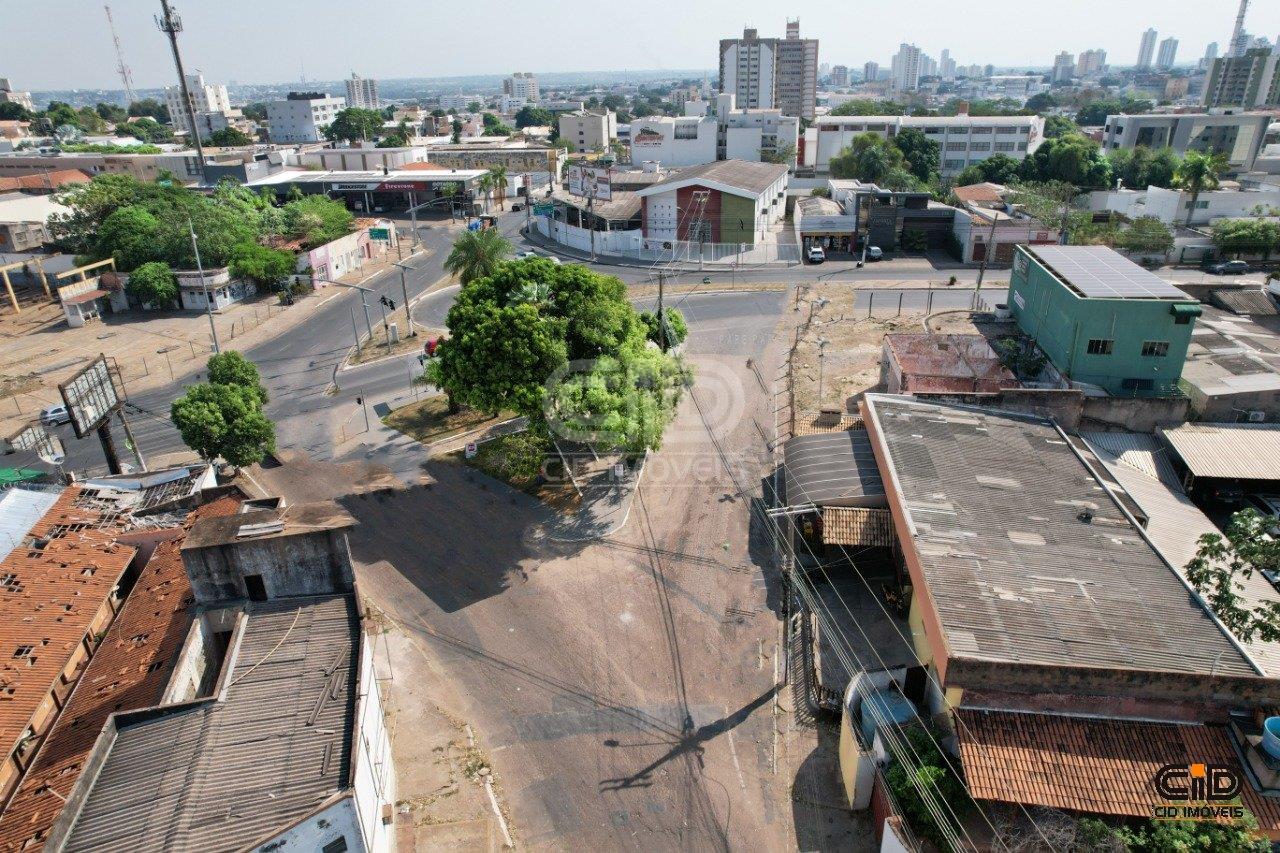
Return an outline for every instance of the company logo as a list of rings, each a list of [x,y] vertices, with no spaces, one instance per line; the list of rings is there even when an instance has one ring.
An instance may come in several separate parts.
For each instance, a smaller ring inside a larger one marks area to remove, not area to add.
[[[1207,820],[1240,819],[1244,817],[1244,809],[1239,800],[1243,782],[1241,773],[1229,765],[1200,763],[1164,764],[1151,779],[1154,790],[1162,799],[1178,805],[1162,805],[1153,807],[1153,817],[1157,819],[1184,820]]]
[[[633,135],[632,141],[632,145],[648,145],[652,146],[661,145],[664,140],[663,135],[657,131],[649,128],[645,128]]]

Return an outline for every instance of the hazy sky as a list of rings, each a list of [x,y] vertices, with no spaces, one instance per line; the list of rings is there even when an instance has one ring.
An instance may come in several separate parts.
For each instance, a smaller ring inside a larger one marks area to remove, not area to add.
[[[1049,65],[1057,52],[1103,47],[1114,65],[1134,62],[1142,30],[1149,26],[1180,40],[1179,62],[1200,57],[1209,41],[1227,44],[1239,0],[1062,0],[1056,3],[974,4],[943,0],[916,0],[902,4],[848,0],[659,0],[623,4],[557,0],[467,0],[463,2],[356,3],[349,0],[187,0],[176,3],[186,26],[181,39],[186,65],[220,82],[265,83],[296,81],[305,67],[306,78],[335,80],[355,71],[370,78],[432,77],[530,70],[536,72],[716,67],[716,42],[752,25],[768,36],[782,36],[786,15],[799,16],[803,36],[820,38],[820,61],[858,66],[870,59],[885,65],[901,41],[914,42],[935,57],[946,47],[960,64]],[[115,57],[102,6],[88,0],[0,0],[0,72],[20,89],[119,88]],[[172,83],[175,75],[166,42],[152,20],[159,0],[112,0],[112,12],[136,86],[144,88]],[[1245,28],[1274,40],[1280,32],[1280,1],[1254,0]]]

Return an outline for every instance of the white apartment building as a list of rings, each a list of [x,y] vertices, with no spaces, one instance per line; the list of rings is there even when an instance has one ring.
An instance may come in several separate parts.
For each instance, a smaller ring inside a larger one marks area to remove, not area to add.
[[[632,163],[656,161],[664,167],[675,168],[704,164],[720,160],[741,160],[759,162],[772,155],[799,149],[799,117],[784,115],[780,109],[737,109],[733,94],[725,93],[716,97],[715,115],[676,117],[649,117],[633,120],[630,127]]]
[[[1156,63],[1157,68],[1161,70],[1168,70],[1172,68],[1175,63],[1179,43],[1178,39],[1170,37],[1165,39],[1160,42]]]
[[[440,109],[448,111],[464,111],[468,110],[471,103],[478,103],[482,105],[486,102],[486,98],[477,94],[457,94],[455,95],[441,95],[438,100]]]
[[[799,34],[799,21],[788,20],[786,26],[786,39],[760,38],[756,28],[745,28],[741,39],[721,39],[719,48],[720,66],[720,92],[734,95],[737,103],[746,109],[779,109],[787,115],[811,119],[815,116],[818,58],[818,39],[802,39]]]
[[[33,112],[35,108],[29,92],[23,91],[17,91],[12,88],[9,78],[0,78],[0,103],[15,103]]]
[[[539,99],[538,85],[536,76],[530,72],[517,72],[503,80],[503,93],[509,95],[524,98],[528,104],[536,104]]]
[[[1154,28],[1149,28],[1142,35],[1136,67],[1140,70],[1144,70],[1150,68],[1154,59],[1158,34]]]
[[[1196,199],[1193,211],[1191,192],[1150,186],[1144,190],[1128,189],[1095,191],[1089,194],[1089,209],[1095,211],[1110,211],[1134,218],[1152,216],[1169,225],[1186,223],[1190,215],[1190,225],[1207,225],[1220,218],[1241,218],[1253,216],[1257,210],[1280,209],[1280,186],[1261,189],[1246,190],[1224,189],[1201,192]]]
[[[634,119],[630,125],[631,160],[633,164],[655,161],[668,168],[677,168],[715,162],[717,151],[718,124],[715,117],[707,116],[681,117],[652,116]]]
[[[206,83],[201,72],[186,75],[187,88],[193,110],[196,114],[221,112],[230,113],[231,107],[226,85]],[[177,130],[190,133],[191,129],[183,102],[181,85],[165,86],[165,101],[169,111],[172,124]]]
[[[805,132],[802,165],[812,167],[819,173],[828,173],[830,159],[848,147],[859,134],[870,132],[889,138],[909,127],[919,129],[939,145],[942,176],[953,177],[967,167],[999,153],[1021,161],[1043,142],[1044,119],[1038,116],[990,117],[960,115],[952,117],[874,116],[822,116]]]
[[[1051,78],[1052,82],[1067,82],[1071,80],[1075,71],[1076,63],[1075,57],[1069,52],[1063,51],[1056,56],[1052,67]]]
[[[378,90],[378,84],[376,80],[359,77],[353,72],[351,76],[346,82],[346,101],[349,106],[368,109],[378,109],[381,105]]]
[[[1143,146],[1153,150],[1168,146],[1180,155],[1189,150],[1220,153],[1226,155],[1231,171],[1251,171],[1263,145],[1271,117],[1266,113],[1243,114],[1184,114],[1167,114],[1109,115],[1104,126],[1103,148],[1107,151]]]
[[[922,65],[923,53],[920,48],[914,45],[903,43],[892,60],[891,71],[891,78],[894,91],[901,92],[915,91],[919,86],[919,81],[922,74]]]
[[[285,100],[269,102],[267,108],[270,142],[281,143],[317,142],[324,140],[324,130],[331,124],[337,113],[346,107],[346,98],[330,96],[318,93],[290,93]]]
[[[524,96],[514,96],[506,94],[502,94],[497,97],[496,104],[498,111],[503,114],[509,115],[519,111],[530,104]]]
[[[616,114],[610,110],[596,111],[584,110],[570,113],[562,113],[558,118],[560,139],[568,141],[576,153],[587,153],[599,150],[607,150],[611,142],[617,138],[617,121]]]

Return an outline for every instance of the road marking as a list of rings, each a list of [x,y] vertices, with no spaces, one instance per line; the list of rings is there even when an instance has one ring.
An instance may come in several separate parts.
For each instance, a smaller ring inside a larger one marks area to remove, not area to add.
[[[728,738],[733,762],[743,793],[747,794],[747,788],[745,782],[745,778],[740,765],[734,737],[733,729],[729,729],[728,734]]]

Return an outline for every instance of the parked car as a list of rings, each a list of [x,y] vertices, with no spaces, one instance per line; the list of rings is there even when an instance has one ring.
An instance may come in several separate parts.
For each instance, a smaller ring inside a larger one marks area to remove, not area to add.
[[[523,210],[524,206],[522,202],[512,202],[510,209],[513,212],[517,212]]]
[[[869,246],[866,250],[866,259],[869,261],[878,261],[883,259],[883,253],[881,248],[877,246]]]
[[[814,245],[810,247],[807,252],[807,259],[810,263],[817,264],[823,263],[825,260],[825,253],[822,247]]]
[[[515,254],[514,259],[517,260],[522,260],[540,257],[536,252],[525,250],[527,251],[521,251]]]
[[[42,410],[40,414],[40,423],[45,427],[56,426],[70,422],[71,418],[65,405],[60,404],[47,407]]]
[[[1207,269],[1208,272],[1219,275],[1240,275],[1249,273],[1250,269],[1247,263],[1241,260],[1230,260],[1228,261],[1223,261],[1210,265]]]
[[[1244,497],[1243,503],[1244,507],[1253,509],[1269,521],[1268,531],[1272,536],[1280,535],[1280,495],[1272,494],[1249,494]]]

